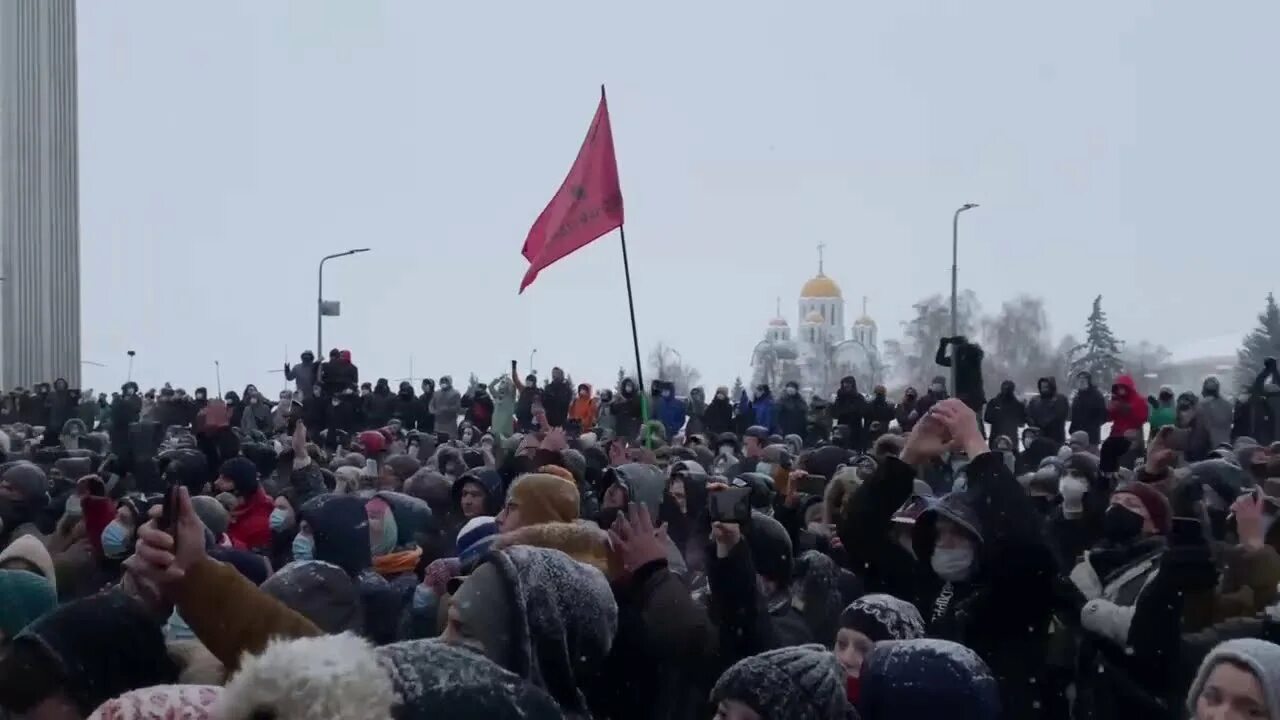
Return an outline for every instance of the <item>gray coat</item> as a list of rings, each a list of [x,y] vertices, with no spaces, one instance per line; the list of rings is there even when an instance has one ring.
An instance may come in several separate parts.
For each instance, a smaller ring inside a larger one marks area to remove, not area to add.
[[[429,404],[429,412],[434,415],[435,423],[434,431],[439,434],[444,434],[451,438],[457,437],[458,431],[458,422],[461,409],[461,394],[451,386],[447,388],[438,388],[434,394]]]
[[[1216,397],[1202,397],[1199,401],[1197,406],[1196,415],[1203,423],[1209,434],[1211,446],[1215,447],[1224,443],[1230,443],[1234,416],[1233,404],[1217,395]]]

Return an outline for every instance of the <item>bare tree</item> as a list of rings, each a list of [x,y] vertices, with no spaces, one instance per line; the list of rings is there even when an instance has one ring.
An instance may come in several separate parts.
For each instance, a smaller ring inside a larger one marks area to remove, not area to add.
[[[1148,378],[1149,375],[1159,376],[1166,367],[1171,356],[1170,352],[1166,347],[1143,340],[1136,343],[1126,345],[1120,356],[1126,371],[1132,375],[1140,391],[1151,395],[1158,390],[1158,376],[1154,381]]]
[[[677,395],[687,395],[690,389],[697,386],[701,379],[701,374],[697,369],[687,365],[678,351],[659,342],[650,353],[647,370],[653,378],[673,384]]]
[[[983,338],[985,346],[984,373],[999,380],[1012,380],[1020,389],[1034,387],[1038,378],[1054,373],[1053,350],[1043,298],[1023,294],[1002,304],[1000,312],[982,321]]]
[[[914,304],[915,316],[902,324],[903,334],[902,340],[890,340],[885,343],[887,362],[896,381],[921,387],[926,386],[932,377],[947,374],[944,368],[937,366],[934,360],[940,339],[951,335],[951,319],[948,299],[936,294]],[[970,290],[965,290],[958,296],[958,333],[972,338],[980,313],[980,304],[975,294]]]

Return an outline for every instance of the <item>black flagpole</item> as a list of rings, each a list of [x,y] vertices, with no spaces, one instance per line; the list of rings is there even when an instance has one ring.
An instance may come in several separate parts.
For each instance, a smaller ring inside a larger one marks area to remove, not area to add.
[[[632,291],[624,226],[620,225],[619,227],[626,285],[629,308],[634,351],[636,364],[638,385],[637,392],[642,395],[646,392],[643,380],[640,352]]]

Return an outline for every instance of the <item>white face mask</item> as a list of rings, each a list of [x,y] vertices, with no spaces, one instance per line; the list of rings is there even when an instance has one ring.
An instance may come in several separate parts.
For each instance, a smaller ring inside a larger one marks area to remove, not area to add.
[[[974,552],[971,546],[966,546],[958,548],[935,548],[931,561],[931,567],[938,576],[947,582],[961,582],[967,580],[971,573]]]
[[[1087,480],[1083,477],[1073,473],[1062,478],[1059,483],[1059,492],[1063,499],[1063,508],[1065,512],[1081,512],[1083,509],[1082,500],[1088,488]]]

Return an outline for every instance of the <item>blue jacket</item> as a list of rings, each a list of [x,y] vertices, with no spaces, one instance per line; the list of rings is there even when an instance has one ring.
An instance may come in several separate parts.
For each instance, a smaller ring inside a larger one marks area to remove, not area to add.
[[[672,438],[683,428],[686,418],[686,409],[685,402],[674,397],[659,396],[656,401],[656,419],[661,421],[666,431],[668,440]]]
[[[755,400],[752,405],[756,425],[763,426],[771,432],[776,432],[777,428],[776,421],[776,406],[773,397],[769,394]]]

